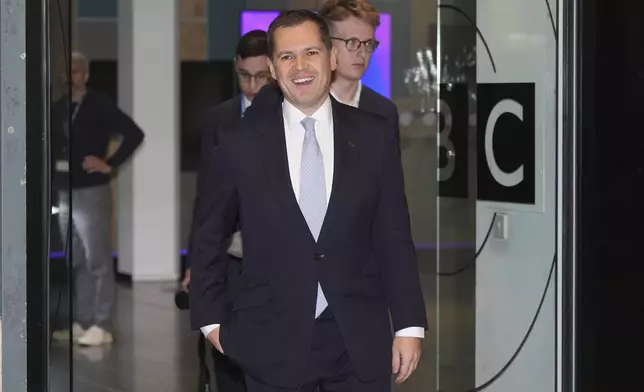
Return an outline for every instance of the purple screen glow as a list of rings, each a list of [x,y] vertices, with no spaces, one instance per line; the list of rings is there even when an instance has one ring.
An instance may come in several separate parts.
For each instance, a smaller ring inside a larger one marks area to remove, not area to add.
[[[387,98],[391,98],[391,14],[380,13],[380,25],[376,32],[376,39],[380,41],[380,45],[372,57],[370,66],[362,79],[363,83]],[[243,11],[241,15],[241,35],[253,30],[257,29],[266,31],[273,20],[279,15],[279,11]]]

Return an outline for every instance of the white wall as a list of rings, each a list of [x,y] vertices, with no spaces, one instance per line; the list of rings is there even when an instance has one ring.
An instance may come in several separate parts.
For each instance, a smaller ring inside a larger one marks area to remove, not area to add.
[[[535,205],[477,201],[477,243],[481,243],[495,211],[508,215],[508,236],[507,240],[491,239],[478,259],[476,279],[476,380],[479,385],[489,380],[505,365],[518,347],[532,321],[545,286],[555,250],[555,209],[556,51],[556,39],[545,2],[532,0],[488,0],[477,4],[477,24],[487,40],[498,70],[495,74],[480,38],[477,45],[478,83],[500,83],[535,82]],[[552,282],[543,308],[533,331],[522,352],[508,370],[488,391],[520,392],[544,392],[553,390],[555,377],[555,303],[554,282]],[[550,0],[552,11],[556,13],[556,2]],[[479,118],[479,138],[484,130]]]
[[[131,160],[120,168],[118,179],[118,230],[119,272],[130,275],[134,281],[172,281],[178,279],[179,256],[179,184],[178,81],[177,31],[177,3],[172,0],[120,0],[119,5],[119,104],[138,124],[146,134],[145,140]]]

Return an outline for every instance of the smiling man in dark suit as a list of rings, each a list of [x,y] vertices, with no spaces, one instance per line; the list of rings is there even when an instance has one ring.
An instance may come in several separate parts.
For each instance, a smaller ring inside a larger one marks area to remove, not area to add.
[[[271,71],[283,92],[283,100],[267,101],[249,111],[238,129],[224,132],[210,162],[197,215],[192,261],[191,310],[193,327],[199,328],[217,348],[243,367],[249,392],[277,392],[285,390],[308,392],[390,392],[392,369],[398,382],[404,382],[416,368],[421,355],[421,341],[427,324],[411,232],[398,144],[387,119],[337,102],[329,94],[332,72],[336,67],[336,55],[326,23],[312,11],[295,10],[283,13],[269,26],[268,39]],[[226,241],[240,219],[244,235],[244,264],[239,283],[232,294],[226,288]]]

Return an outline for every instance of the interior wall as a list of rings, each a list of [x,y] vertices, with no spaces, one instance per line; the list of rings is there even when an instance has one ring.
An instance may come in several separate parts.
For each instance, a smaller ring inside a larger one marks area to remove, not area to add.
[[[505,215],[504,227],[498,227],[477,260],[476,313],[476,371],[477,385],[486,382],[504,367],[518,348],[534,317],[547,282],[555,250],[555,227],[556,35],[556,1],[510,0],[490,0],[477,3],[477,25],[489,45],[490,57],[480,36],[477,47],[478,110],[477,153],[478,166],[477,189],[477,243],[481,243],[496,212]],[[544,303],[533,330],[522,351],[506,372],[487,390],[509,392],[540,392],[553,390],[555,373],[555,284],[551,281]],[[549,14],[548,5],[553,13],[553,21]],[[501,114],[496,123],[494,113]]]

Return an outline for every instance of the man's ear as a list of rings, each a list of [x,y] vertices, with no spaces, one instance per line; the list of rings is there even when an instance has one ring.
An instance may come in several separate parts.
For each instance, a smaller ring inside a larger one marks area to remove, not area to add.
[[[330,62],[331,70],[334,71],[337,69],[337,50],[335,46],[334,45],[331,49],[330,58]]]
[[[277,79],[273,63],[270,57],[267,57],[266,60],[268,66],[272,77],[275,81]]]

